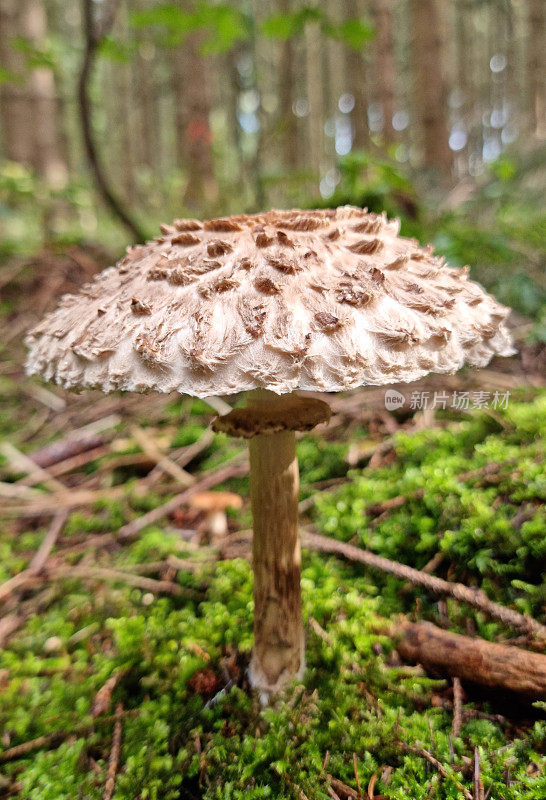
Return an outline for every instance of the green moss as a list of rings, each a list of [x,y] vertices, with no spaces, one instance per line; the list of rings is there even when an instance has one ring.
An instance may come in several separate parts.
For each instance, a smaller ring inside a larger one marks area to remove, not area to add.
[[[420,590],[403,590],[400,581],[352,563],[304,551],[302,582],[305,619],[312,617],[328,633],[327,643],[308,625],[306,685],[293,687],[273,708],[261,708],[240,682],[226,683],[226,659],[237,655],[241,677],[252,646],[252,576],[249,564],[241,560],[205,565],[195,573],[179,573],[180,584],[204,592],[202,601],[156,596],[120,585],[88,589],[71,579],[44,614],[30,620],[0,655],[2,749],[57,730],[67,732],[64,743],[2,766],[2,772],[22,782],[20,798],[67,800],[77,796],[101,800],[113,726],[96,724],[85,737],[68,736],[74,727],[88,720],[95,693],[116,670],[124,673],[111,701],[138,713],[124,719],[122,750],[115,799],[245,798],[328,798],[329,774],[356,789],[353,754],[362,790],[376,774],[376,792],[397,800],[460,797],[457,780],[471,790],[473,748],[478,746],[484,783],[491,796],[508,800],[545,795],[546,725],[541,719],[509,727],[485,718],[466,719],[459,736],[450,742],[452,714],[432,700],[446,689],[446,682],[391,664],[392,643],[379,632],[383,618],[421,606],[419,616],[438,621],[437,603]],[[318,497],[312,520],[321,532],[363,545],[381,554],[421,568],[440,549],[444,558],[436,573],[483,587],[491,597],[545,621],[546,585],[539,566],[546,557],[544,508],[545,476],[540,447],[546,424],[546,395],[529,402],[511,403],[499,422],[479,412],[443,428],[394,437],[395,460],[386,468],[353,470],[346,485]],[[298,443],[304,484],[345,474],[345,445],[316,440],[308,435]],[[119,568],[184,553],[180,538],[153,525],[114,557]],[[105,504],[89,515],[74,511],[67,532],[109,530],[128,518],[125,504]],[[505,629],[451,600],[446,604],[452,630],[463,630],[470,617],[483,637],[494,638]],[[24,565],[23,548],[34,549],[44,531],[1,544],[11,571]],[[190,677],[205,667],[214,671],[223,690],[213,698],[197,694]],[[409,502],[377,521],[369,506],[402,494]],[[446,766],[447,778],[440,778],[421,756],[403,748],[407,744],[428,750]],[[492,463],[501,465],[492,482],[480,470]],[[220,440],[217,457],[225,456],[232,444]],[[514,522],[523,507],[528,513]]]

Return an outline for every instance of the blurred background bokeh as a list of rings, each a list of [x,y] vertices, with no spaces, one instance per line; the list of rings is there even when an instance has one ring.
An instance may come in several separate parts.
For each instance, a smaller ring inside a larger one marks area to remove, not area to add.
[[[0,256],[26,256],[42,248],[94,242],[117,256],[126,243],[156,234],[159,222],[186,215],[206,216],[272,207],[331,205],[348,202],[402,216],[404,232],[431,240],[455,265],[470,261],[486,285],[522,312],[539,319],[543,305],[544,203],[546,4],[541,0],[325,0],[321,2],[248,0],[226,3],[138,0],[0,0]]]

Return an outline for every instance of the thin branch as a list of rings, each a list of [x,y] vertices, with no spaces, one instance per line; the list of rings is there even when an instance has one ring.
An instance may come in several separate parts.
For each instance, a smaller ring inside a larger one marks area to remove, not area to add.
[[[453,715],[452,730],[451,732],[453,737],[458,737],[459,735],[462,723],[462,687],[460,679],[457,677],[453,677]]]
[[[92,733],[96,725],[106,725],[117,721],[119,717],[126,718],[131,718],[136,716],[140,713],[138,709],[123,711],[119,714],[117,713],[113,716],[98,718],[91,724],[87,723],[73,726],[68,730],[61,730],[41,736],[10,748],[0,753],[0,763],[4,763],[24,758],[28,755],[39,750],[57,746],[67,739]]]
[[[416,569],[385,558],[347,543],[307,531],[303,535],[303,545],[315,550],[335,554],[393,575],[400,579],[422,587],[434,595],[450,596],[460,602],[464,602],[481,611],[491,618],[499,620],[504,624],[529,634],[534,634],[546,642],[546,627],[531,617],[491,601],[482,590],[468,587],[461,583],[449,582]]]
[[[44,566],[58,538],[62,531],[68,516],[67,509],[61,509],[54,517],[49,529],[40,546],[29,565],[29,571],[37,575]]]
[[[463,794],[465,800],[474,800],[469,790],[464,787],[450,771],[428,751],[422,747],[412,746],[402,742],[398,743],[402,750],[418,755],[427,760],[437,771],[443,778],[451,780]]]
[[[122,730],[122,715],[123,711],[122,704],[118,703],[116,707],[114,730],[113,731],[112,744],[108,766],[103,796],[103,800],[111,800],[115,789],[115,781],[118,768],[120,754],[121,750]]]
[[[98,189],[106,204],[119,219],[135,239],[140,242],[144,241],[146,237],[136,222],[125,209],[110,187],[99,158],[96,145],[93,138],[91,116],[91,105],[89,93],[89,85],[98,49],[102,41],[113,25],[117,4],[115,0],[107,4],[101,20],[98,24],[94,18],[94,8],[97,4],[90,0],[82,0],[82,13],[84,25],[85,49],[78,84],[78,101],[83,139],[86,156]]]
[[[120,528],[116,537],[121,540],[127,540],[133,538],[145,527],[156,523],[173,512],[186,502],[196,493],[207,490],[230,478],[243,476],[248,470],[248,461],[237,461],[233,463],[224,465],[200,478],[189,488],[172,498],[163,505],[149,512]]]

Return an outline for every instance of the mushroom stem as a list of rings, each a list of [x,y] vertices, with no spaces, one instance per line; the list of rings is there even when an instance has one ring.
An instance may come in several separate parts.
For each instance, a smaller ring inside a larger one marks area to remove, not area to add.
[[[298,523],[298,501],[299,479],[295,434],[293,430],[257,435],[249,440],[250,462],[250,490],[253,518],[254,621],[254,648],[249,674],[251,684],[266,697],[282,688],[293,679],[302,676],[304,668],[304,645],[300,577],[301,562]],[[249,402],[259,404],[262,394],[255,392]],[[267,402],[271,403],[272,396],[268,391]]]

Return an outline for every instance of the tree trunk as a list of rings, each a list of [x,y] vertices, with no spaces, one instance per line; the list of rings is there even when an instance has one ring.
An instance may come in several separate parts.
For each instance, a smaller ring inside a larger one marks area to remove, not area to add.
[[[316,180],[320,175],[323,162],[324,146],[324,121],[322,64],[318,57],[322,47],[321,32],[318,23],[306,25],[305,32],[306,78],[306,91],[309,104],[308,126],[309,146],[307,159]]]
[[[546,656],[511,646],[494,643],[478,638],[464,636],[446,631],[427,622],[412,623],[403,622],[394,626],[392,635],[401,637],[397,644],[397,649],[402,658],[437,669],[444,673],[487,686],[502,688],[521,693],[531,697],[543,699],[546,695]]]
[[[33,160],[32,119],[32,110],[27,86],[19,82],[17,78],[22,78],[24,65],[22,54],[13,47],[13,42],[20,33],[20,5],[18,0],[0,0],[0,62],[4,68],[14,75],[15,80],[0,84],[0,96],[4,154],[8,159],[31,167]]]
[[[43,178],[57,187],[63,186],[67,178],[67,167],[62,154],[62,145],[58,122],[59,109],[53,72],[49,67],[42,66],[26,71],[24,57],[12,44],[17,37],[22,37],[38,49],[43,48],[47,34],[47,20],[44,7],[40,0],[0,0],[0,58],[3,66],[18,77],[12,82],[4,83],[1,88],[2,122],[5,154],[7,158],[31,167]]]
[[[58,125],[58,105],[53,71],[50,67],[41,66],[32,70],[29,77],[28,85],[32,106],[32,128],[34,152],[33,157],[33,165],[39,175],[54,186],[61,187],[65,185],[67,178],[67,167],[61,155],[62,147]],[[30,41],[33,46],[39,49],[44,47],[47,35],[47,19],[42,0],[25,0],[21,4],[21,35]]]
[[[395,131],[393,125],[395,80],[394,43],[392,25],[392,13],[390,0],[375,0],[374,9],[374,18],[376,31],[375,54],[377,100],[381,107],[383,118],[383,139],[385,144],[391,144],[395,139]]]
[[[449,177],[452,163],[452,158],[448,142],[448,125],[447,102],[443,63],[444,44],[441,33],[442,29],[441,0],[410,0],[411,38],[413,61],[417,118],[421,130],[424,166],[440,178]]]
[[[141,134],[138,138],[140,145],[138,155],[138,161],[147,168],[151,174],[157,174],[159,137],[158,132],[158,113],[155,101],[156,93],[155,78],[154,45],[145,32],[139,44],[135,61],[135,68],[133,72],[133,91],[136,98],[136,105],[139,117],[139,129]],[[140,0],[136,7],[140,10],[146,9],[145,4]]]
[[[528,0],[527,6],[528,26],[528,88],[530,121],[531,131],[540,138],[546,136],[546,58],[545,54],[546,42],[546,6],[544,0]]]
[[[210,113],[210,77],[209,72],[210,62],[200,54],[201,38],[200,33],[192,33],[186,40],[178,53],[179,65],[179,76],[182,81],[179,94],[182,94],[184,115],[183,122],[183,146],[186,156],[186,166],[188,179],[183,201],[193,206],[199,206],[204,202],[212,202],[216,199],[218,190],[213,166],[212,145],[212,134],[209,121]]]
[[[279,433],[255,436],[249,440],[250,462],[250,489],[253,518],[254,624],[254,647],[250,671],[251,684],[266,696],[280,689],[296,677],[301,677],[304,669],[304,637],[303,633],[300,576],[300,547],[298,523],[298,494],[299,482],[295,434],[292,430]]]
[[[293,39],[289,38],[281,43],[279,70],[279,93],[282,136],[283,167],[290,170],[296,169],[299,163],[297,119],[293,111],[293,103],[295,99],[295,71],[294,64],[295,58],[294,54],[295,44]],[[279,13],[289,14],[291,10],[291,0],[279,0]]]
[[[351,114],[353,129],[353,149],[365,150],[369,143],[369,134],[367,113],[368,103],[368,96],[367,73],[364,53],[347,46],[345,59],[346,75],[346,82],[349,93],[354,96],[354,107]],[[347,20],[359,18],[362,10],[360,0],[347,0],[345,7]]]

